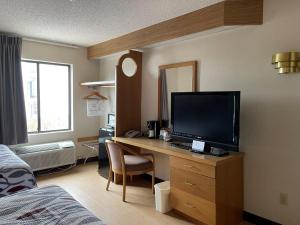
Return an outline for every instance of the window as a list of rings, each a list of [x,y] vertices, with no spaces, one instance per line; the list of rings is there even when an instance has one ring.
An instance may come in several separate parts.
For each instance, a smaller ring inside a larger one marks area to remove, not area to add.
[[[29,133],[39,133],[55,131],[70,130],[71,128],[71,98],[70,65],[49,63],[32,61],[23,60],[22,63],[23,85],[26,109],[27,124]]]

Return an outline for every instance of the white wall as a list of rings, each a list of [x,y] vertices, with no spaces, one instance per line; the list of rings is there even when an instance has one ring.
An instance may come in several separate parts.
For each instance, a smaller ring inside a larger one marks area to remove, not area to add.
[[[105,60],[100,60],[99,65],[99,80],[103,81],[110,80],[115,80],[115,69],[118,62],[118,60],[121,54],[114,55],[116,56],[106,58]],[[101,117],[100,115],[100,127],[106,127],[107,123],[107,114],[110,113],[115,113],[116,108],[115,93],[115,89],[114,87],[111,87],[107,88],[100,88],[100,92],[106,97],[109,99],[105,102],[105,108]]]
[[[278,75],[271,62],[272,53],[287,51],[300,51],[300,32],[299,28],[300,14],[300,0],[265,0],[264,11],[264,24],[260,26],[250,26],[238,28],[230,31],[226,31],[165,47],[149,49],[144,52],[143,59],[142,125],[146,128],[146,120],[157,119],[157,73],[159,65],[191,60],[198,60],[199,65],[198,82],[201,91],[241,90],[241,151],[245,152],[244,170],[245,198],[244,210],[287,225],[300,225],[300,140],[299,136],[300,126],[300,74]],[[157,175],[161,178],[169,178],[168,158],[160,154],[157,158]],[[288,193],[288,205],[284,206],[279,204],[279,193]],[[102,59],[99,68],[112,64],[112,59]]]
[[[77,49],[57,46],[26,41],[23,41],[22,58],[44,61],[64,63],[73,65],[73,122],[73,131],[61,132],[57,133],[37,134],[29,135],[29,144],[51,142],[61,140],[72,139],[76,142],[78,137],[94,136],[98,134],[99,122],[99,117],[86,117],[86,101],[82,98],[89,93],[89,89],[79,86],[80,83],[86,81],[93,81],[98,79],[99,68],[98,65],[98,61],[91,61],[87,60],[86,48],[79,48]],[[81,144],[77,144],[77,156],[80,158],[88,153],[86,149],[81,146]]]
[[[300,74],[280,76],[271,64],[271,57],[273,53],[284,51],[300,50],[300,30],[294,30],[300,20],[300,1],[290,0],[284,4],[279,0],[265,0],[264,25],[242,28],[213,35],[173,46],[151,49],[144,54],[142,122],[144,125],[146,120],[156,118],[156,106],[152,111],[147,105],[156,102],[157,97],[155,93],[157,74],[157,68],[160,64],[164,64],[196,59],[199,63],[199,86],[201,91],[228,90],[241,90],[241,150],[245,152],[245,210],[290,225],[300,225],[299,213],[300,209],[300,162],[299,139],[300,121],[299,117],[300,111],[300,90],[299,86]],[[289,206],[283,206],[279,205],[279,196],[280,192],[289,194]]]

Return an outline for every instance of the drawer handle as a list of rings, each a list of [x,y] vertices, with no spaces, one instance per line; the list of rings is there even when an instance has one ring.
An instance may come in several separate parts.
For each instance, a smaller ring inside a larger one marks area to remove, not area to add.
[[[196,185],[187,181],[185,181],[185,184],[191,186],[193,186]]]
[[[194,168],[193,167],[192,165],[188,165],[184,164],[184,167],[190,168]]]
[[[202,170],[198,168],[191,165],[188,165],[184,164],[184,167],[192,169],[196,171],[202,172],[200,171]]]
[[[188,203],[185,203],[184,205],[189,208],[196,208],[196,207]]]

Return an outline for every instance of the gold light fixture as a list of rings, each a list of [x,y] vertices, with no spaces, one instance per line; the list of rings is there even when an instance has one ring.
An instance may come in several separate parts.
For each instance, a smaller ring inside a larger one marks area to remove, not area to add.
[[[272,60],[272,64],[274,64],[276,69],[278,69],[278,73],[280,74],[284,74],[291,73],[300,72],[300,52],[286,52],[282,53],[277,53],[273,55]]]

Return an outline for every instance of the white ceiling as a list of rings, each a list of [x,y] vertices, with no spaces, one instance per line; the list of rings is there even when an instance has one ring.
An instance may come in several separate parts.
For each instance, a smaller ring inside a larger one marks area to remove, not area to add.
[[[26,37],[76,45],[81,46],[88,46],[111,39],[174,17],[182,15],[221,1],[222,0],[0,0],[0,31],[14,33]]]

